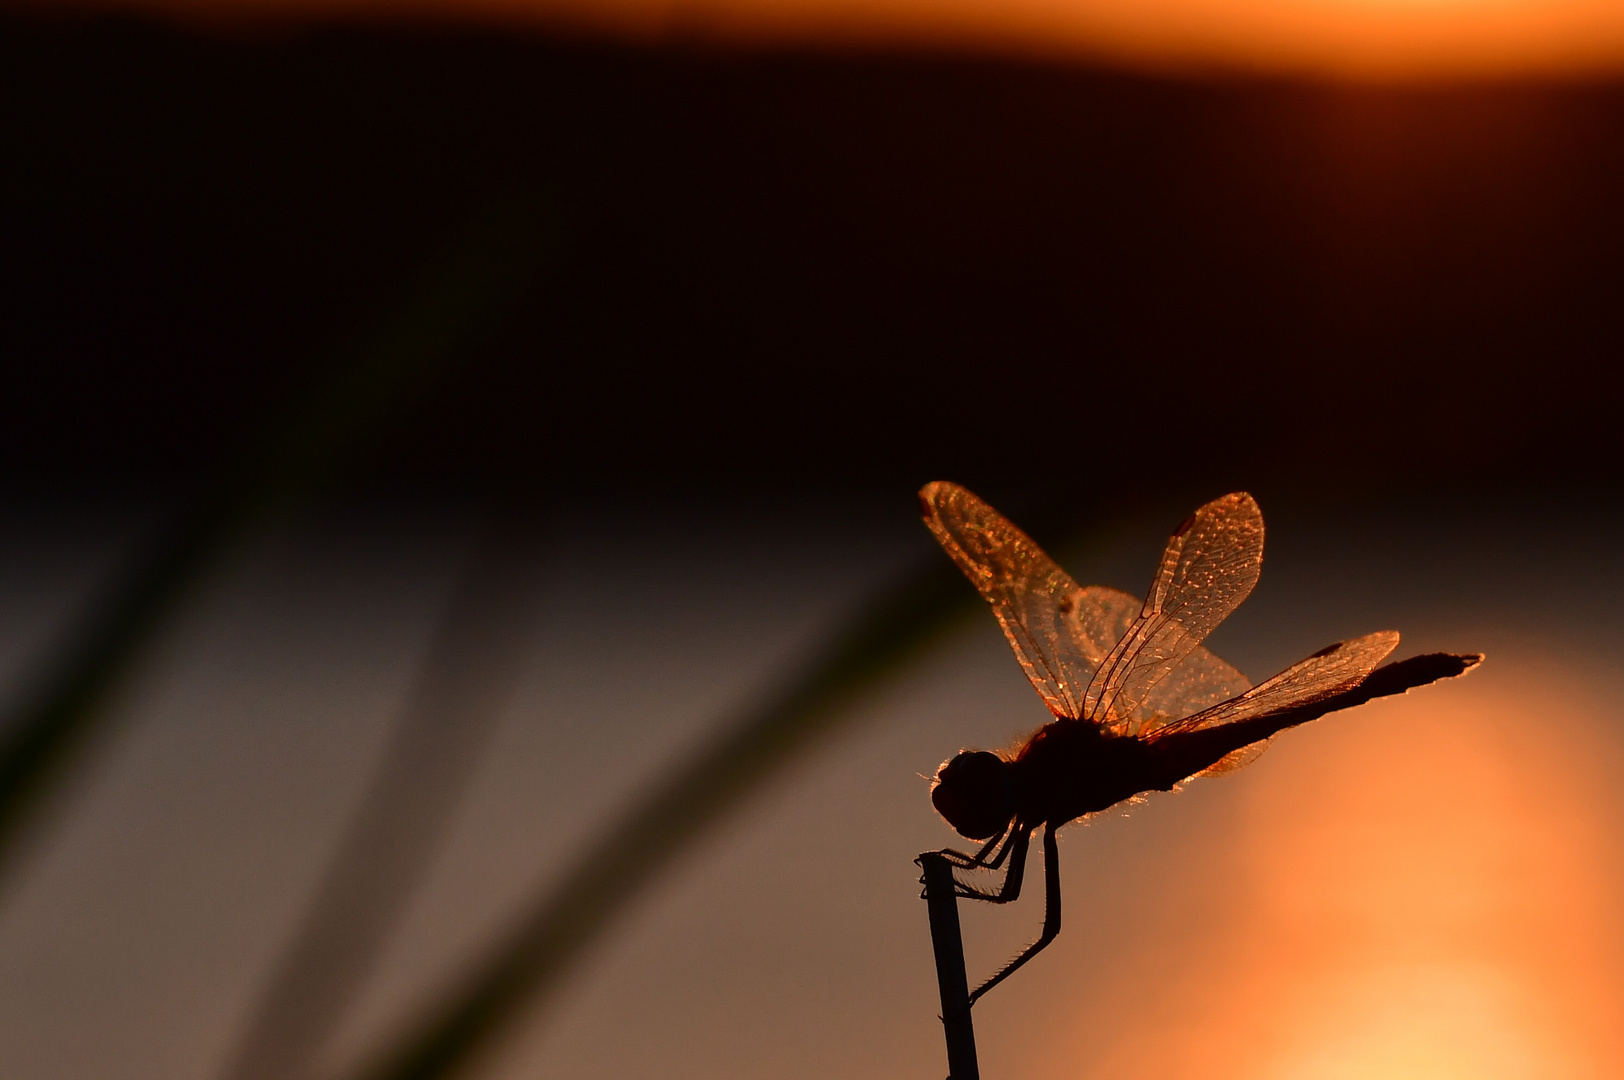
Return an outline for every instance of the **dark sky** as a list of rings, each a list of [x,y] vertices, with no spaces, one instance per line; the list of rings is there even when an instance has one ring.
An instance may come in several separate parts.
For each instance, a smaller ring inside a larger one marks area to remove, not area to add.
[[[905,53],[740,53],[626,46],[459,29],[322,28],[233,37],[111,19],[37,17],[10,12],[0,35],[0,106],[8,147],[0,209],[1,458],[10,483],[164,486],[201,479],[308,386],[490,207],[518,203],[545,222],[522,287],[391,429],[376,469],[406,482],[456,486],[494,475],[532,480],[691,477],[889,487],[941,475],[1008,490],[1057,482],[1104,496],[1173,485],[1202,495],[1243,483],[1324,496],[1590,488],[1617,475],[1612,434],[1624,261],[1624,84],[1344,86],[1261,80],[1175,80],[1072,67]]]
[[[1093,516],[1062,560],[1081,578],[1141,590],[1168,528],[1206,497],[1246,486],[1270,516],[1270,553],[1258,594],[1211,643],[1258,679],[1336,638],[1397,626],[1410,650],[1486,650],[1492,659],[1469,679],[1293,733],[1249,772],[1067,834],[1068,932],[978,1019],[987,1069],[1016,1078],[1453,1074],[1619,1073],[1620,897],[1616,450],[1624,247],[1624,83],[1373,86],[1166,77],[928,53],[726,52],[443,28],[332,27],[231,35],[10,10],[0,22],[0,681],[22,685],[85,617],[153,523],[152,502],[83,499],[86,515],[30,514],[30,494],[196,491],[286,422],[369,422],[323,470],[431,498],[354,514],[355,502],[248,537],[159,629],[38,828],[0,919],[0,1071],[32,1080],[222,1080],[318,890],[378,761],[457,627],[448,609],[491,524],[447,500],[467,490],[566,490],[543,509],[509,693],[484,705],[489,741],[434,857],[400,896],[400,921],[321,1053],[342,1073],[557,882],[621,807],[787,678],[884,582],[937,552],[912,516],[910,494],[926,478],[963,480],[1047,541],[1029,504],[1061,495]],[[1045,719],[987,617],[858,708],[850,726],[688,852],[610,932],[545,1024],[528,1014],[486,1076],[922,1076],[941,1066],[929,957],[910,856],[948,838],[925,800],[926,775],[959,746],[999,746]],[[974,968],[989,969],[1036,928],[1029,903],[966,917]]]

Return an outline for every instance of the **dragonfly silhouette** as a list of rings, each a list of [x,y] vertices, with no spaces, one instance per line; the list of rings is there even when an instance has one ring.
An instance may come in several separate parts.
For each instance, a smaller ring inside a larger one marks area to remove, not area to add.
[[[1260,573],[1264,532],[1261,514],[1250,494],[1232,493],[1201,506],[1170,538],[1144,603],[1116,589],[1079,586],[1016,526],[964,487],[936,481],[919,492],[926,525],[990,604],[1024,672],[1055,718],[1011,752],[962,751],[938,769],[931,791],[933,805],[962,837],[987,843],[973,854],[947,849],[940,853],[961,870],[1009,868],[995,893],[956,880],[956,895],[1000,904],[1018,899],[1032,833],[1043,828],[1046,909],[1041,937],[969,996],[971,1004],[1053,942],[1062,924],[1056,829],[1149,791],[1169,791],[1190,778],[1228,773],[1252,761],[1278,732],[1324,715],[1466,672],[1482,661],[1482,654],[1427,654],[1377,667],[1399,643],[1399,633],[1386,630],[1329,646],[1254,688],[1242,674],[1199,643],[1248,596]]]

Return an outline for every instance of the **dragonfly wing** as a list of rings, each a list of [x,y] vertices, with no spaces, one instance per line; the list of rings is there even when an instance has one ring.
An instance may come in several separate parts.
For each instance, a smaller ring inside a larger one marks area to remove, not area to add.
[[[1075,648],[1088,667],[1091,675],[1132,626],[1142,607],[1142,602],[1131,594],[1104,586],[1089,586],[1079,590],[1072,610],[1067,613],[1066,625]]]
[[[1252,685],[1244,674],[1205,648],[1197,645],[1169,675],[1154,686],[1133,717],[1139,731],[1149,731],[1173,719],[1188,716],[1244,693]],[[1067,623],[1078,652],[1089,665],[1096,668],[1129,631],[1141,611],[1142,602],[1128,593],[1100,585],[1081,588],[1073,611],[1068,614]]]
[[[1227,775],[1247,766],[1260,757],[1276,736],[1270,736],[1235,750],[1228,754],[1212,765],[1196,774],[1196,777],[1213,777]]]
[[[1129,734],[1152,692],[1251,591],[1260,573],[1264,533],[1262,517],[1255,501],[1246,493],[1230,493],[1203,506],[1171,536],[1143,608],[1131,627],[1097,669],[1084,695],[1083,715],[1114,731]]]
[[[925,522],[950,556],[989,603],[1024,671],[1053,714],[1063,718],[1081,718],[1084,691],[1108,645],[1095,655],[1089,655],[1089,633],[1100,632],[1121,615],[1121,603],[1081,588],[1014,524],[968,490],[952,483],[934,482],[921,489],[920,499]]]
[[[1239,696],[1159,729],[1158,735],[1192,731],[1232,723],[1325,700],[1359,685],[1398,646],[1399,634],[1393,631],[1382,631],[1333,645],[1313,655]]]
[[[1129,719],[1129,727],[1138,734],[1145,735],[1181,718],[1187,717],[1244,694],[1251,686],[1250,680],[1237,669],[1204,647],[1198,645],[1163,678],[1152,686]]]

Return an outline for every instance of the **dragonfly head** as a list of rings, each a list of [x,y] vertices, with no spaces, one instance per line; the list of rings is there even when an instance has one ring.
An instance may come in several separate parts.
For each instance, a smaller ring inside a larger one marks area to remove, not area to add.
[[[931,798],[936,809],[960,835],[973,840],[987,840],[1001,833],[1014,815],[1014,790],[1009,764],[997,755],[986,751],[962,751],[940,767],[933,783]]]

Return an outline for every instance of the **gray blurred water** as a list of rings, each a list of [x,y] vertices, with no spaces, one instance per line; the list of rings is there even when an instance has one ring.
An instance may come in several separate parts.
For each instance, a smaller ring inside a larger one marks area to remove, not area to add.
[[[27,1080],[215,1080],[244,1034],[373,773],[479,530],[462,512],[419,506],[339,513],[270,538],[220,573],[119,695],[115,722],[30,837],[24,866],[0,905],[0,1075]],[[1061,941],[977,1009],[984,1073],[999,1077],[1122,1074],[1158,1028],[1126,1022],[1190,976],[1180,961],[1247,923],[1218,852],[1244,849],[1262,792],[1286,791],[1346,727],[1394,733],[1458,702],[1584,701],[1591,769],[1615,761],[1593,748],[1623,746],[1616,607],[1624,592],[1611,511],[1595,507],[1411,507],[1372,513],[1329,503],[1272,516],[1262,584],[1210,644],[1256,680],[1336,639],[1387,626],[1406,632],[1401,652],[1484,649],[1491,661],[1468,680],[1288,734],[1253,768],[1063,833],[1068,909]],[[472,782],[361,995],[319,1061],[339,1075],[403,1026],[587,846],[620,806],[756,697],[884,580],[933,553],[908,504],[681,497],[668,493],[560,505],[537,535],[534,630]],[[939,1077],[943,1068],[928,940],[911,856],[953,839],[928,808],[925,777],[957,748],[1008,744],[1046,719],[989,618],[981,618],[860,709],[862,722],[820,748],[693,850],[636,905],[558,998],[478,1065],[489,1077]],[[0,549],[0,673],[15,687],[154,521],[150,511],[19,512]],[[1140,591],[1178,509],[1150,508],[1110,523],[1084,557],[1062,557],[1077,578]],[[965,913],[971,968],[985,972],[1037,931],[1037,897],[1009,909]],[[1585,1042],[1567,1076],[1601,1075],[1624,1060]],[[1612,945],[1598,979],[1624,988],[1624,957]],[[1585,805],[1606,838],[1622,838],[1600,803]]]

